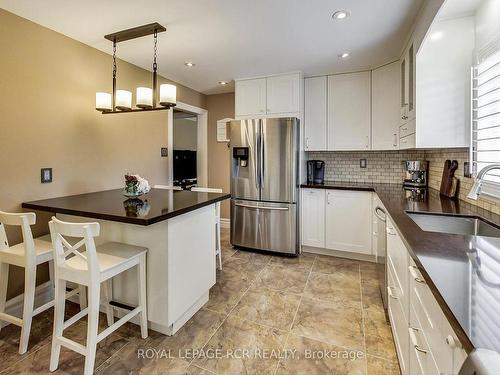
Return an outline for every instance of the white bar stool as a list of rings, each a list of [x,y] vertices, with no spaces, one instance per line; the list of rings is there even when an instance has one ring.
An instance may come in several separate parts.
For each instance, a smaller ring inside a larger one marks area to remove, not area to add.
[[[99,236],[100,228],[99,223],[69,223],[61,221],[54,217],[49,224],[54,250],[55,278],[55,313],[50,365],[50,371],[55,371],[58,367],[61,346],[64,346],[86,357],[85,362],[84,374],[89,375],[93,373],[97,344],[136,315],[140,315],[141,337],[148,338],[146,295],[146,248],[115,242],[104,243],[96,248],[94,238]],[[113,307],[110,303],[111,296],[109,291],[111,278],[136,266],[138,267],[138,305],[119,320],[113,323]],[[88,307],[64,322],[65,299],[64,295],[67,281],[88,286]],[[63,331],[80,319],[88,313],[87,341],[85,346],[63,337]],[[101,283],[105,283],[105,295],[108,321],[109,326],[98,334],[98,326]],[[73,246],[67,241],[67,237],[82,238]],[[86,248],[82,251],[78,251],[82,246]]]
[[[36,215],[32,213],[7,213],[0,211],[0,321],[5,321],[21,327],[19,354],[23,354],[27,352],[32,321],[34,316],[54,306],[54,299],[34,309],[34,303],[36,287],[36,274],[37,266],[43,263],[49,263],[49,276],[53,287],[54,276],[52,243],[49,235],[34,239],[30,226],[36,224]],[[22,319],[8,314],[5,311],[9,268],[11,264],[25,269],[25,278],[23,312]],[[24,242],[13,246],[9,246],[4,225],[15,226],[20,226]],[[79,292],[81,308],[85,307],[85,291],[83,287],[67,294],[66,299]],[[51,294],[53,297],[53,288],[51,288]]]
[[[160,185],[154,185],[155,190],[156,189],[171,190],[182,191],[183,189],[179,186]]]
[[[218,261],[219,266],[219,270],[222,270],[222,265],[221,242],[221,236],[220,231],[221,233],[220,218],[220,202],[216,202],[216,221],[215,225],[216,235],[216,258],[218,255],[219,263]],[[197,187],[193,187],[190,191],[198,192],[221,193],[224,191],[219,188],[209,188]]]

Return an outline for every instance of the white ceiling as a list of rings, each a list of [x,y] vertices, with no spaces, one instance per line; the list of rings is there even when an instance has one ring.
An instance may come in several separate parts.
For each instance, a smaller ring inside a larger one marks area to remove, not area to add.
[[[157,21],[167,27],[167,32],[159,35],[159,74],[206,94],[231,91],[231,87],[217,85],[222,80],[292,71],[303,71],[306,76],[363,69],[379,65],[396,58],[423,0],[142,0],[53,0],[49,1],[29,0],[0,0],[0,7],[106,52],[111,53],[111,43],[102,37],[106,34]],[[147,69],[151,68],[152,36],[118,44],[118,57]],[[340,8],[351,11],[351,17],[342,21],[332,21],[331,14]],[[337,56],[348,50],[352,56],[344,61]],[[194,61],[196,66],[190,69],[184,66],[185,61]]]

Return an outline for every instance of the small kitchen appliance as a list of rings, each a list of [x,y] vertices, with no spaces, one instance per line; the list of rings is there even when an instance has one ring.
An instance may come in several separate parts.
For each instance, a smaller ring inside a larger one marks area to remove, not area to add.
[[[418,187],[423,188],[427,187],[428,177],[428,169],[429,161],[416,161],[405,161],[404,164],[405,174],[405,178],[403,184],[406,187]]]
[[[307,183],[310,184],[324,184],[325,162],[320,160],[310,160],[308,161],[307,162]]]

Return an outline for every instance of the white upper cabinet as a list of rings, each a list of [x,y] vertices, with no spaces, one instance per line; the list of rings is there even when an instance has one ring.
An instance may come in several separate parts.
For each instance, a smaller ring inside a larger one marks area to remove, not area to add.
[[[325,189],[302,189],[302,222],[301,226],[302,230],[302,245],[321,248],[325,247]]]
[[[302,77],[300,73],[285,74],[248,79],[239,79],[235,81],[235,115],[237,119],[257,117],[280,116],[291,116],[300,118],[302,94]]]
[[[475,25],[474,16],[453,18],[438,19],[433,23],[416,56],[417,75],[416,80],[417,93],[416,114],[416,147],[421,148],[468,147],[470,142],[471,104],[471,70],[475,47],[475,29],[481,29],[482,25]]]
[[[398,149],[399,139],[400,111],[400,65],[398,61],[379,68],[372,71],[372,150],[389,150]]]
[[[345,150],[370,150],[371,108],[371,71],[354,73],[334,75],[328,77],[328,149],[336,151]]]
[[[298,113],[300,109],[299,101],[300,101],[300,74],[289,74],[287,75],[280,75],[267,77],[267,114],[270,115],[275,114]]]
[[[257,78],[259,79],[237,80],[235,83],[235,110],[236,114],[241,116],[262,115],[266,115],[266,101],[267,103],[266,94],[267,90],[266,83],[266,78]]]
[[[305,144],[304,146],[306,151],[322,151],[327,150],[327,76],[319,76],[321,77],[305,78]]]

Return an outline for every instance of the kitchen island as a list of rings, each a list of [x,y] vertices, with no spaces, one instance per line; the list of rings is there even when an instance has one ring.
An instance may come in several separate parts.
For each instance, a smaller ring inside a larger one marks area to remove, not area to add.
[[[229,198],[230,194],[152,189],[149,193],[137,198],[124,197],[122,189],[111,190],[22,203],[22,208],[54,213],[61,220],[73,222],[98,222],[101,227],[100,235],[96,240],[96,244],[112,241],[123,242],[148,248],[147,259],[147,287],[148,323],[150,328],[163,334],[172,335],[208,301],[209,290],[215,283],[215,237],[216,203]],[[116,305],[137,306],[137,282],[136,269],[113,278],[113,300]]]

